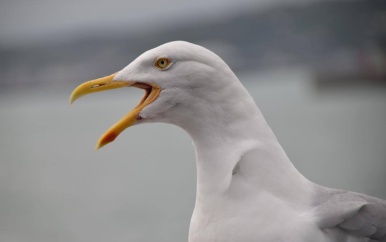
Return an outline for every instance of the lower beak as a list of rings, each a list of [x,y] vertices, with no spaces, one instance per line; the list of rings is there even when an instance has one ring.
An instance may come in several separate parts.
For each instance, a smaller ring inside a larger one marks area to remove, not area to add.
[[[142,99],[135,108],[128,113],[123,117],[102,135],[98,141],[96,147],[98,149],[111,142],[115,140],[115,139],[122,131],[136,123],[139,118],[139,114],[142,109],[154,101],[158,96],[160,92],[160,87],[153,84],[141,83],[133,81],[120,81],[114,80],[115,74],[112,75],[89,81],[82,84],[75,88],[71,95],[70,100],[71,105],[74,101],[83,96],[91,93],[124,87],[129,87],[131,86],[140,88],[145,90],[145,94]]]

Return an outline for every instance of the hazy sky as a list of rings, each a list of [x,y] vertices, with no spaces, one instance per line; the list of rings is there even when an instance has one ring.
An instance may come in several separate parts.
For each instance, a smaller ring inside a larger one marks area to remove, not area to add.
[[[0,4],[0,45],[13,47],[25,44],[43,41],[47,38],[65,36],[76,33],[82,34],[83,31],[94,32],[107,31],[111,28],[111,33],[116,33],[116,30],[121,30],[126,32],[135,31],[140,31],[143,27],[152,28],[156,28],[175,24],[186,21],[205,21],[209,18],[220,18],[224,15],[235,14],[253,5],[265,6],[285,2],[294,2],[295,0],[207,0],[189,1],[167,0],[158,1],[152,0],[112,0],[106,1],[84,0],[70,0],[64,1],[54,0],[2,0]],[[296,0],[298,1],[316,1],[314,0]]]

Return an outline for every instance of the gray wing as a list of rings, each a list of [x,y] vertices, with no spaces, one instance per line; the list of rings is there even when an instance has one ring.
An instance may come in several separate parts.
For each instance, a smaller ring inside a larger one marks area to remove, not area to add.
[[[321,229],[326,230],[332,230],[339,231],[339,236],[346,235],[350,235],[366,241],[377,242],[386,242],[386,201],[373,197],[361,194],[322,187],[317,186],[317,198],[315,199],[316,211],[316,215],[318,219],[318,224]],[[337,239],[337,241],[343,241],[343,239]]]

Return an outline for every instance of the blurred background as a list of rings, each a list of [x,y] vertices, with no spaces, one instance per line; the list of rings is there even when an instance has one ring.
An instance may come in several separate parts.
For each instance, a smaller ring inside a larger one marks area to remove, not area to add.
[[[0,6],[0,242],[137,241],[187,241],[189,221],[194,205],[196,180],[194,150],[190,139],[184,131],[174,126],[162,124],[147,124],[128,129],[112,144],[97,152],[93,148],[99,136],[138,102],[143,92],[135,89],[123,89],[92,95],[80,100],[71,109],[68,103],[70,92],[80,83],[118,71],[144,51],[173,40],[185,40],[202,45],[217,53],[227,62],[251,93],[295,166],[309,179],[321,185],[360,192],[386,199],[386,1],[280,0],[214,0],[185,2],[173,0],[156,1],[150,0],[137,1],[119,0],[101,1],[79,0],[56,1],[46,0],[1,0]]]

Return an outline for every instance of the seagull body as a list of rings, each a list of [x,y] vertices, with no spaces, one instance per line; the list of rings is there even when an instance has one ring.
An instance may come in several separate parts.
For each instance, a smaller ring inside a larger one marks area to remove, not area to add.
[[[160,46],[144,53],[122,70],[110,76],[87,82],[76,88],[70,98],[71,102],[86,94],[127,86],[139,87],[145,90],[145,95],[139,104],[105,133],[97,143],[98,148],[114,140],[122,131],[130,126],[143,123],[162,122],[176,125],[184,129],[192,137],[196,153],[197,175],[196,202],[190,225],[189,242],[271,242],[347,242],[386,242],[386,201],[361,194],[322,187],[306,179],[293,165],[280,145],[251,96],[225,62],[214,53],[200,46],[181,41],[175,41]]]

